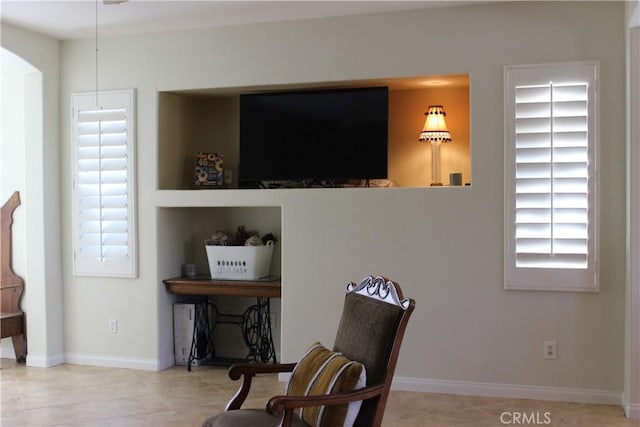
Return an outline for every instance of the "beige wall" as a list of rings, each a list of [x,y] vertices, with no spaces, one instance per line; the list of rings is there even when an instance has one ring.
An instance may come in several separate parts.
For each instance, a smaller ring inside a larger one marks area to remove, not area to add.
[[[152,369],[172,363],[171,300],[160,281],[177,273],[184,256],[174,243],[191,230],[182,206],[277,206],[282,208],[282,359],[295,360],[314,339],[332,342],[339,315],[345,282],[369,274],[384,274],[398,281],[418,303],[400,357],[397,374],[426,389],[435,380],[551,387],[620,393],[623,389],[625,264],[624,259],[624,31],[624,4],[612,2],[516,2],[365,16],[241,26],[106,39],[101,45],[101,83],[103,90],[133,87],[138,91],[138,170],[140,277],[135,280],[75,278],[71,274],[70,188],[63,184],[61,192],[65,351],[70,361],[93,363],[122,363]],[[433,188],[187,192],[158,191],[158,90],[193,89],[470,73],[470,96],[473,186],[461,189]],[[600,230],[601,293],[590,294],[504,291],[503,286],[503,116],[502,74],[504,65],[585,60],[600,60],[600,120],[608,125],[599,159]],[[92,40],[63,42],[61,49],[61,183],[69,183],[69,94],[94,89]],[[552,339],[558,341],[559,360],[542,360],[542,341]],[[107,319],[115,317],[120,320],[118,335],[108,334]]]
[[[27,364],[34,366],[52,366],[64,361],[62,317],[63,303],[61,270],[60,221],[61,208],[59,141],[60,118],[58,113],[59,89],[59,41],[18,28],[3,22],[1,38],[2,46],[26,61],[35,69],[24,75],[24,131],[20,138],[3,140],[3,144],[12,144],[21,157],[10,160],[11,166],[0,171],[0,179],[21,181],[25,187],[20,189],[22,204],[17,218],[25,222],[16,226],[18,230],[25,230],[14,237],[23,242],[25,291],[22,306],[27,313],[28,353]],[[3,198],[8,197],[11,193],[2,185]],[[2,108],[16,108],[9,103]],[[14,176],[20,173],[25,174],[20,178]]]

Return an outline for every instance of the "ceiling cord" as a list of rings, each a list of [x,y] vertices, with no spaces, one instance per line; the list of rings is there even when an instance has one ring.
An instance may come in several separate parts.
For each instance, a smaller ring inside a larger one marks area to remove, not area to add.
[[[98,0],[95,0],[95,85],[96,107],[100,106],[98,104]]]

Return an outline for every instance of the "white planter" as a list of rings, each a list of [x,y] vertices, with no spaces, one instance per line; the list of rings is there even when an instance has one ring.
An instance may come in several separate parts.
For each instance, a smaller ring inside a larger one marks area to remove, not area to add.
[[[206,245],[207,255],[212,279],[224,279],[253,280],[269,276],[272,256],[274,247],[273,242],[269,242],[264,246],[212,246]]]

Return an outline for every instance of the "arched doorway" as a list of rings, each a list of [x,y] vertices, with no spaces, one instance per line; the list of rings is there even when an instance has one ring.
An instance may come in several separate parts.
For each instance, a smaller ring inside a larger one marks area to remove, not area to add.
[[[47,311],[45,281],[44,251],[38,247],[42,244],[43,217],[44,213],[42,199],[43,187],[42,160],[43,144],[43,77],[42,72],[17,55],[2,47],[1,51],[0,98],[1,133],[0,138],[0,200],[6,200],[15,190],[20,192],[22,204],[14,213],[12,258],[14,271],[25,280],[25,291],[22,301],[22,308],[27,314],[28,357],[27,364],[37,366],[43,366],[42,360],[46,360],[47,346]],[[0,350],[3,357],[15,357],[11,340],[3,339]]]

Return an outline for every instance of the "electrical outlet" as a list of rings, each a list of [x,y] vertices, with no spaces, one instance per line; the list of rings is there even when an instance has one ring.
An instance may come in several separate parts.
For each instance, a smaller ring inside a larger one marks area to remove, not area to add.
[[[118,332],[118,323],[117,319],[109,319],[108,326],[109,332],[114,334]]]
[[[228,170],[224,170],[224,183],[227,185],[231,185],[233,180],[233,171],[230,169],[226,169]]]
[[[269,313],[271,326],[272,329],[277,329],[278,327],[277,318],[277,314],[275,313]]]
[[[556,341],[544,341],[544,359],[557,359],[557,345]]]

